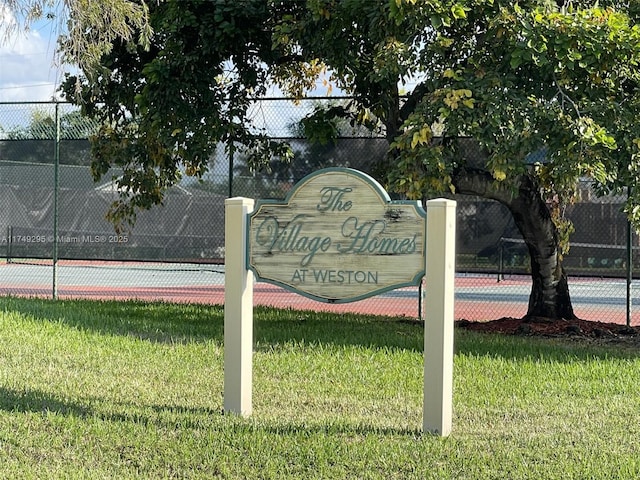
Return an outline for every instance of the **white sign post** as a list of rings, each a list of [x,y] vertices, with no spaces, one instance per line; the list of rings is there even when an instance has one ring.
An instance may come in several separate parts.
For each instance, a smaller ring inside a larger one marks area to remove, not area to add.
[[[424,368],[423,431],[448,437],[452,427],[452,405],[453,353],[454,336],[453,332],[454,306],[455,248],[456,205],[454,201],[441,199],[427,201],[427,233],[424,314],[425,327],[424,332]]]
[[[237,197],[225,200],[225,293],[224,316],[224,410],[244,416],[252,414],[252,363],[253,341],[253,272],[246,268],[246,240],[247,216],[252,210],[255,202],[251,199]]]
[[[423,431],[443,436],[450,435],[452,419],[453,321],[455,258],[455,201],[440,199],[427,202],[426,214],[418,202],[392,202],[382,187],[368,175],[353,170],[332,168],[319,171],[304,178],[294,187],[283,203],[261,200],[253,211],[253,199],[233,198],[225,200],[225,310],[224,333],[224,410],[247,417],[252,411],[253,277],[273,283],[316,300],[336,303],[356,301],[402,286],[417,285],[422,278],[426,278],[424,358],[424,392]]]

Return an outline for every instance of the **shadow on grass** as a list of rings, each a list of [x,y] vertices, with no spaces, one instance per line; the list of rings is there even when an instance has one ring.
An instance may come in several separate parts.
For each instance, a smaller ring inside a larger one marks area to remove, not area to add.
[[[168,344],[213,341],[223,344],[224,310],[222,306],[197,304],[175,304],[158,302],[30,299],[15,297],[0,297],[0,311],[17,312],[35,320],[64,324],[80,330],[96,331],[102,334],[129,336],[151,342]],[[359,346],[382,349],[422,352],[424,329],[421,322],[406,318],[392,318],[361,315],[275,309],[257,306],[254,311],[254,341],[256,351],[273,351],[293,345],[319,345],[340,347]],[[513,360],[536,359],[553,362],[568,362],[598,358],[637,358],[640,353],[637,349],[617,348],[615,344],[607,346],[593,346],[581,342],[492,334],[485,334],[456,330],[456,352],[462,354],[500,357]]]
[[[59,300],[13,297],[0,297],[0,311],[15,312],[35,321],[62,323],[76,329],[97,332],[101,334],[127,336],[152,342],[169,344],[208,341],[223,343],[224,319],[224,310],[222,306],[197,304],[175,304],[159,302],[74,300]],[[263,307],[256,307],[254,313],[254,340],[257,350],[274,350],[283,345],[303,343],[312,345],[363,346],[378,348],[396,348],[422,351],[422,328],[421,324],[389,318],[349,314],[335,314],[309,311],[279,310]]]
[[[380,316],[287,310],[280,310],[257,308],[255,317],[254,338],[257,351],[270,351],[281,347],[293,345],[323,345],[341,347],[360,346],[369,348],[423,352],[423,328],[422,323],[401,317],[396,318]]]
[[[123,401],[111,403],[111,412],[90,406],[104,404],[106,400],[97,398],[87,399],[87,405],[67,400],[61,400],[50,394],[37,390],[17,390],[6,388],[0,388],[0,410],[15,413],[32,413],[53,414],[84,419],[93,418],[108,422],[129,423],[141,426],[168,429],[184,429],[231,430],[237,433],[265,433],[283,436],[295,436],[299,434],[343,434],[412,436],[417,437],[423,434],[419,429],[400,428],[344,422],[336,423],[283,423],[257,422],[254,418],[246,419],[233,414],[225,414],[222,410],[203,407],[187,407],[175,405],[134,405]]]
[[[606,344],[593,343],[587,338],[552,338],[472,332],[464,329],[456,329],[455,353],[475,356],[500,357],[508,360],[521,361],[535,360],[546,363],[570,363],[593,360],[618,359],[623,360],[640,358],[640,350],[634,347],[630,348],[623,343],[617,344],[613,342]]]
[[[306,434],[335,435],[350,434],[361,435],[400,436],[417,438],[423,435],[423,431],[419,429],[403,428],[369,425],[360,423],[356,424],[341,423],[335,424],[303,424],[289,423],[291,424],[269,425],[252,425],[250,428],[254,430],[264,431],[270,434],[281,436],[296,435],[302,433]]]
[[[27,412],[40,413],[50,412],[81,417],[85,417],[91,414],[91,409],[78,403],[60,400],[49,394],[38,390],[16,390],[0,387],[0,409],[5,411],[27,413]]]
[[[56,300],[36,298],[0,297],[0,311],[15,312],[35,321],[62,323],[79,330],[90,331],[108,335],[119,335],[143,339],[155,343],[185,343],[212,340],[223,342],[223,307],[198,304],[175,304],[159,302],[149,302],[130,300],[121,301],[71,300]]]
[[[91,398],[87,399],[87,405],[72,401],[60,399],[49,393],[31,389],[17,390],[0,387],[0,410],[11,412],[30,413],[50,413],[83,418],[95,417],[106,421],[125,422],[147,425],[154,425],[166,427],[178,423],[182,426],[188,426],[188,419],[192,419],[193,426],[198,423],[195,419],[215,415],[221,416],[223,412],[202,407],[198,408],[169,405],[157,405],[149,406],[128,404],[123,402],[110,403],[120,412],[106,412],[88,405],[95,403],[104,403],[106,399]],[[179,422],[160,421],[165,417],[173,416],[180,420]]]

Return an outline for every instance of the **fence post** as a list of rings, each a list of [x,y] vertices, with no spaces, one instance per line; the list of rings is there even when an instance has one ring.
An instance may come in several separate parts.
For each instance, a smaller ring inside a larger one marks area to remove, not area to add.
[[[54,150],[54,193],[53,216],[53,245],[52,258],[53,262],[52,273],[52,294],[53,300],[57,298],[58,289],[57,280],[58,246],[58,217],[59,183],[59,159],[60,137],[60,126],[59,103],[55,102],[55,127]]]
[[[449,436],[452,426],[453,354],[455,255],[455,247],[456,201],[444,199],[435,199],[427,202],[425,298],[424,331],[424,374],[423,431],[434,433],[441,436]]]
[[[627,253],[626,286],[626,326],[630,328],[631,324],[632,294],[631,289],[633,277],[633,228],[629,219],[627,219]],[[627,189],[627,197],[631,197],[631,188],[630,185]]]
[[[505,243],[503,237],[500,237],[499,242],[499,253],[498,276],[497,281],[499,284],[501,280],[504,280],[504,247]]]
[[[235,147],[232,141],[229,147],[229,152],[228,175],[228,198],[233,198],[233,177],[234,159],[234,155]]]
[[[253,209],[254,199],[236,197],[225,200],[225,283],[224,306],[224,411],[246,416],[252,414],[252,366],[253,344],[253,286],[254,276],[252,271],[246,268],[247,250],[247,216]]]
[[[12,252],[13,234],[13,230],[12,226],[8,226],[7,229],[7,251],[6,258],[7,256],[6,262],[11,264]]]

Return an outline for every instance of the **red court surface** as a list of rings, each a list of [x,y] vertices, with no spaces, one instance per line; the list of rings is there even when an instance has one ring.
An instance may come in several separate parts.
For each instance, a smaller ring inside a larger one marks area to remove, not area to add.
[[[165,266],[156,268],[122,263],[100,264],[84,262],[65,262],[59,269],[56,289],[58,298],[114,299],[214,304],[224,304],[224,273],[219,266]],[[509,317],[519,318],[525,315],[531,283],[528,277],[510,277],[498,282],[496,275],[459,275],[456,279],[455,318],[480,321]],[[254,288],[254,304],[301,310],[340,312],[418,318],[421,301],[418,287],[397,290],[361,301],[343,304],[333,304],[314,301],[267,283],[257,283]],[[592,279],[577,279],[570,281],[574,310],[579,317],[586,320],[620,323],[626,323],[626,283],[620,280]],[[0,295],[32,296],[53,298],[50,265],[0,264]],[[634,297],[631,313],[631,325],[640,325],[640,310]]]

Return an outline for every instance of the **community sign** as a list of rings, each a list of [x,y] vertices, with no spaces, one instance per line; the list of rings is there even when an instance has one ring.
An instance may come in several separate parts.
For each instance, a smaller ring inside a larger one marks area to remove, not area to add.
[[[284,201],[259,200],[254,211],[249,216],[247,263],[258,279],[273,283],[318,301],[341,303],[356,301],[393,289],[418,284],[425,272],[425,258],[426,213],[419,202],[391,201],[388,194],[378,182],[361,171],[344,168],[322,169],[307,176],[295,185]]]
[[[376,181],[364,173],[352,169],[336,168],[321,170],[304,178],[294,186],[284,201],[257,200],[238,197],[225,199],[224,410],[246,416],[252,413],[253,298],[254,276],[319,301],[343,303],[359,300],[396,288],[418,284],[423,277],[427,286],[424,297],[424,373],[423,430],[442,436],[450,435],[452,423],[453,325],[454,301],[456,203],[446,199],[427,200],[425,211],[419,202],[394,202]]]

